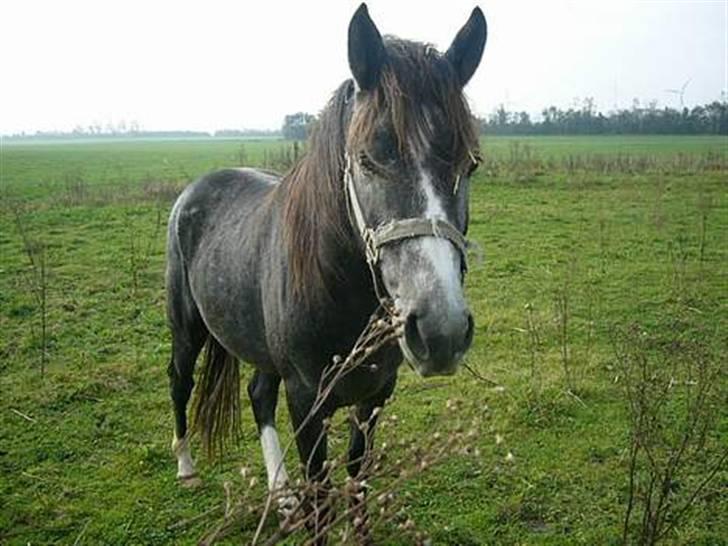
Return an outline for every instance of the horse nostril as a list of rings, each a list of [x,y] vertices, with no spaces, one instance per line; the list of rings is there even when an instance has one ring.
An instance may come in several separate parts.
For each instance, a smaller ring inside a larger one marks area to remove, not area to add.
[[[425,341],[419,329],[417,316],[414,314],[410,314],[407,318],[404,332],[407,345],[417,359],[425,361],[429,358],[429,350]]]
[[[463,349],[466,350],[469,348],[472,343],[474,334],[474,320],[472,314],[468,312],[467,321],[468,323],[466,333],[464,339]]]

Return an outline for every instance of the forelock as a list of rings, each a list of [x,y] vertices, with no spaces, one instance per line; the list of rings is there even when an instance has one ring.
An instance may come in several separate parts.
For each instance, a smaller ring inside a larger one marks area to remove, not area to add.
[[[349,129],[349,146],[356,149],[369,147],[378,127],[391,127],[399,149],[425,149],[432,140],[437,126],[447,125],[450,138],[448,153],[455,157],[460,157],[477,148],[477,136],[473,119],[452,65],[431,45],[389,37],[385,37],[386,61],[377,87],[371,91],[361,93]]]

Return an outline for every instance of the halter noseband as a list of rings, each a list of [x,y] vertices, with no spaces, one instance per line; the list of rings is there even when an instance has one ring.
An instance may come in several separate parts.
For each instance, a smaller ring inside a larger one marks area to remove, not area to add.
[[[384,246],[402,240],[419,237],[426,237],[430,236],[443,238],[451,242],[460,252],[464,271],[467,270],[467,242],[464,236],[455,226],[443,219],[410,218],[399,220],[392,220],[372,228],[367,225],[357,194],[352,175],[352,161],[348,152],[345,156],[344,187],[347,200],[347,207],[350,219],[364,242],[366,259],[371,271],[377,296],[382,301],[377,272],[380,250]]]

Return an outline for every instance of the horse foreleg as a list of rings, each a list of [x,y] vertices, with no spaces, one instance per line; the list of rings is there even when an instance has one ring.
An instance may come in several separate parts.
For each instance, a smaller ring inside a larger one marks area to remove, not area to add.
[[[374,430],[381,407],[368,404],[358,406],[350,419],[350,439],[348,457],[347,471],[352,481],[351,494],[349,498],[349,511],[354,527],[355,536],[358,544],[366,545],[373,544],[370,533],[366,503],[366,480],[369,474],[369,456],[373,443]]]
[[[327,457],[327,435],[323,420],[332,414],[331,408],[325,406],[314,412],[314,405],[316,401],[315,392],[303,391],[287,381],[286,386],[289,411],[296,436],[296,442],[306,481],[305,517],[308,529],[317,539],[315,544],[325,544],[328,527],[333,518],[333,510],[331,510],[329,494],[330,489],[328,471],[324,464]]]
[[[373,447],[374,433],[380,411],[394,390],[396,379],[396,375],[385,386],[376,397],[369,401],[358,405],[350,418],[350,438],[348,454],[347,471],[352,482],[352,488],[349,500],[349,510],[354,527],[356,540],[359,544],[366,545],[372,544],[366,507],[366,481],[369,477],[371,468],[371,460],[370,455]]]
[[[288,476],[285,466],[275,422],[275,415],[277,406],[279,387],[281,378],[277,375],[256,371],[248,385],[248,392],[257,426],[266,467],[269,492],[277,497],[278,509],[280,515],[286,519],[296,508],[298,504],[297,500],[293,495],[286,491],[288,484]]]
[[[376,406],[367,404],[357,406],[355,411],[350,419],[350,438],[348,454],[347,471],[351,478],[361,480],[366,478],[367,470],[368,456],[373,443],[374,430],[378,417],[378,413],[375,409],[381,410],[381,406]]]

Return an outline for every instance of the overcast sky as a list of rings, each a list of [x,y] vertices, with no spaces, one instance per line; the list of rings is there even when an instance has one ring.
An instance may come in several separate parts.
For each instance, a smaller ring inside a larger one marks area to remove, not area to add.
[[[0,134],[40,130],[71,130],[73,126],[137,121],[143,129],[279,128],[285,114],[300,111],[318,113],[336,86],[349,75],[346,59],[347,23],[360,1],[348,0],[163,1],[1,0],[0,13]],[[645,103],[655,98],[660,105],[680,106],[680,96],[665,90],[681,88],[688,81],[683,100],[687,106],[719,99],[728,86],[728,0],[480,0],[490,28],[482,65],[466,90],[476,114],[488,114],[501,102],[509,108],[537,113],[546,105],[572,106],[576,98],[593,97],[601,110],[630,106],[635,96]],[[422,1],[369,0],[369,11],[382,33],[433,43],[444,51],[475,5],[473,0]]]

